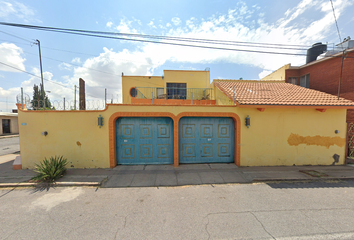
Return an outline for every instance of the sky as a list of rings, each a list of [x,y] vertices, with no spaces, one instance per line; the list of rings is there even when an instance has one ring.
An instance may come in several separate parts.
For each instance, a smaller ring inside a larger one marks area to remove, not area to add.
[[[230,0],[180,0],[158,1],[133,0],[127,1],[116,0],[98,1],[76,0],[47,1],[45,0],[29,1],[0,0],[0,22],[88,30],[205,39],[274,44],[279,45],[262,45],[258,48],[245,46],[213,45],[213,47],[286,53],[305,54],[308,47],[317,42],[329,43],[329,47],[340,42],[330,0],[269,0],[265,1],[257,0],[240,1]],[[84,79],[86,84],[86,99],[95,101],[104,99],[106,89],[109,102],[121,103],[121,75],[146,76],[163,76],[163,70],[201,70],[210,69],[211,79],[238,79],[257,80],[288,63],[294,66],[305,64],[306,56],[209,49],[83,36],[21,28],[0,25],[0,111],[8,112],[16,108],[16,97],[21,93],[21,89],[32,98],[33,94],[33,86],[41,83],[38,45],[35,45],[36,39],[40,40],[45,91],[52,102],[60,103],[63,99],[74,100],[74,86],[79,84],[79,78]],[[354,18],[354,0],[332,0],[341,39],[351,35]],[[298,45],[297,50],[287,49],[293,47],[288,45]],[[184,44],[197,44],[186,41]]]

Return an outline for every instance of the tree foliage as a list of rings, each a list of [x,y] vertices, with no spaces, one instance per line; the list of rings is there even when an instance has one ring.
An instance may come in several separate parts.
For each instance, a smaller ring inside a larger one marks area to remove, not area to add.
[[[36,110],[53,109],[52,106],[52,105],[48,97],[44,91],[41,83],[38,87],[38,85],[34,84],[33,91],[33,98],[31,102],[33,109]]]

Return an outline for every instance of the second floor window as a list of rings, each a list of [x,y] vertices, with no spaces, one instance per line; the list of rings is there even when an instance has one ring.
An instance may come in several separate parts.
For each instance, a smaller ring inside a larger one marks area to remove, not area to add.
[[[310,74],[305,75],[300,77],[300,86],[307,88],[309,88],[309,86]]]
[[[288,83],[290,83],[296,85],[297,85],[297,78],[295,77],[289,77]]]
[[[167,99],[186,99],[186,83],[166,83],[167,91]]]

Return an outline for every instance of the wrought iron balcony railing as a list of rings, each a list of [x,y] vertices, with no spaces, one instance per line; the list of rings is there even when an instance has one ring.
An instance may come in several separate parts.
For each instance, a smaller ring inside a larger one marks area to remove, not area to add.
[[[212,91],[213,93],[212,88],[162,88],[154,87],[136,87],[135,98],[138,99],[163,99],[167,100],[171,99],[184,100],[198,101],[203,100],[213,100]]]

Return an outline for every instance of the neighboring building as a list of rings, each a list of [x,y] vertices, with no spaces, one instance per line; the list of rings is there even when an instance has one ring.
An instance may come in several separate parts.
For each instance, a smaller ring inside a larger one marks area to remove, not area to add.
[[[0,112],[0,120],[2,125],[1,126],[0,131],[0,135],[13,134],[17,134],[19,133],[18,122],[18,113],[12,113]]]
[[[122,76],[123,104],[108,104],[104,110],[97,111],[27,111],[18,104],[19,111],[21,159],[23,168],[33,168],[34,164],[47,157],[61,154],[68,159],[69,167],[82,168],[101,168],[114,167],[120,164],[174,164],[177,168],[178,164],[199,163],[234,163],[238,166],[319,165],[345,164],[346,126],[346,109],[354,109],[354,102],[328,94],[285,83],[236,80],[215,80],[210,84],[209,71],[179,71],[167,70],[163,77],[135,76]]]
[[[313,47],[308,50],[307,63],[301,66],[291,66],[284,68],[286,65],[275,71],[266,77],[270,79],[278,76],[285,75],[286,82],[289,83],[307,88],[313,89],[331,94],[337,96],[351,100],[354,100],[354,41],[349,38],[342,43],[337,45],[334,50],[328,51],[326,45],[319,43],[313,45]],[[354,122],[354,110],[348,110],[347,117],[347,122]],[[344,59],[343,56],[343,50],[345,50]]]
[[[285,81],[285,70],[290,68],[291,64],[287,64],[282,67],[271,73],[259,80],[264,81],[268,81],[272,80],[281,81]]]

